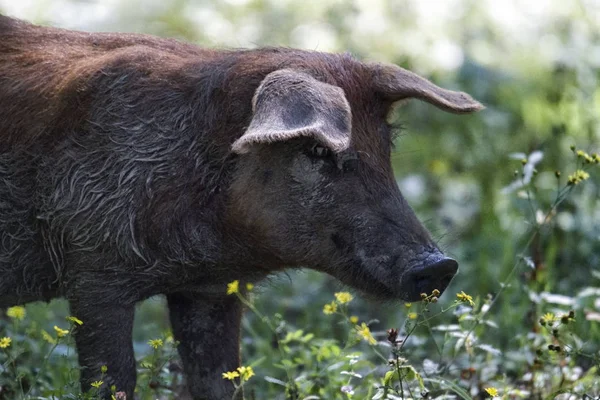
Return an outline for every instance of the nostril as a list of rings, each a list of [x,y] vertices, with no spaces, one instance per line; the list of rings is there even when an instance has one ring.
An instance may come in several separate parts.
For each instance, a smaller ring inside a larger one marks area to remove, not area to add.
[[[414,285],[417,290],[419,294],[422,293],[429,293],[429,289],[428,291],[429,286],[431,286],[429,279],[423,276],[419,276],[421,277],[416,277],[414,281]]]
[[[442,290],[446,288],[449,284],[454,276],[454,272],[453,274],[449,274],[445,276],[440,280],[440,285],[441,283]]]

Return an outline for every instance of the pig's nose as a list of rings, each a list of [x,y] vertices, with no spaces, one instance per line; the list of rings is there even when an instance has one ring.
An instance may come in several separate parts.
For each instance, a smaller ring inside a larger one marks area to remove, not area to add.
[[[434,262],[428,263],[414,267],[407,271],[403,283],[404,289],[407,293],[408,301],[418,301],[421,293],[431,294],[433,290],[438,289],[440,293],[444,291],[458,270],[458,264],[455,260],[445,257]]]

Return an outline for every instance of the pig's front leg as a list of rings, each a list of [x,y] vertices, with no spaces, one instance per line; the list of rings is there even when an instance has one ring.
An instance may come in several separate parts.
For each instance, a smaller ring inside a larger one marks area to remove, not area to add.
[[[236,296],[224,296],[216,298],[204,298],[195,293],[179,293],[167,295],[171,323],[175,340],[180,342],[178,350],[182,360],[187,380],[188,389],[194,400],[213,400],[232,399],[234,388],[230,381],[223,379],[222,372],[235,370],[239,365],[239,340],[241,313],[242,307]]]
[[[83,392],[90,390],[92,382],[103,381],[100,387],[100,396],[107,399],[111,398],[110,388],[113,384],[118,392],[125,392],[128,400],[133,398],[136,381],[136,367],[132,339],[132,332],[134,317],[134,304],[126,305],[99,303],[98,299],[92,300],[88,296],[87,301],[70,299],[71,314],[83,321],[82,326],[77,326],[74,334],[81,371],[81,383]],[[106,366],[106,373],[102,373],[102,366]]]

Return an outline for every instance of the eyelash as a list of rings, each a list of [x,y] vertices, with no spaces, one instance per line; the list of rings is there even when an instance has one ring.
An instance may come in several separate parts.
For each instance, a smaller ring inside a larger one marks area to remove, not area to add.
[[[394,121],[396,122],[388,123],[388,127],[390,134],[390,145],[392,149],[396,149],[396,142],[404,133],[405,128],[403,123],[399,121]]]

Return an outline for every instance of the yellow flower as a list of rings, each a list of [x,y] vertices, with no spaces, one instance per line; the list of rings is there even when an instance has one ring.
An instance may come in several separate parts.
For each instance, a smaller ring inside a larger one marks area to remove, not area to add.
[[[58,327],[59,326],[54,326],[54,331],[55,329],[58,338],[61,338],[69,334],[69,330],[64,330]]]
[[[370,331],[369,327],[363,322],[359,327],[358,325],[354,328],[356,328],[358,334],[365,340],[370,344],[373,345],[377,343],[377,342]]]
[[[152,348],[157,349],[163,346],[163,340],[161,339],[151,339],[153,340],[149,340],[148,343]]]
[[[101,381],[96,381],[91,383],[91,386],[95,388],[100,388],[100,386],[102,386],[104,382],[100,380]]]
[[[474,306],[473,297],[467,294],[463,291],[459,292],[456,296],[461,302],[465,302],[469,303],[470,306]]]
[[[496,388],[492,387],[487,387],[489,388],[485,388],[485,392],[489,395],[493,397],[499,396],[498,395],[498,390]]]
[[[336,300],[341,304],[345,304],[350,302],[353,300],[353,296],[350,293],[346,292],[339,292],[335,293]]]
[[[0,348],[7,348],[11,345],[12,339],[9,337],[2,337],[4,338],[0,338]]]
[[[357,324],[359,320],[360,319],[356,316],[351,316],[349,319],[352,324]]]
[[[337,305],[335,302],[331,302],[331,303],[325,305],[323,309],[323,312],[326,314],[332,314],[336,312],[337,310]]]
[[[571,185],[576,185],[583,181],[588,179],[590,177],[589,173],[586,172],[582,170],[578,170],[574,173],[568,176],[568,183]]]
[[[555,320],[555,318],[554,314],[550,313],[547,313],[542,316],[543,320],[545,320],[546,323],[553,323]]]
[[[234,294],[239,292],[239,282],[240,281],[236,280],[227,285],[227,295],[229,295]]]
[[[249,367],[240,366],[242,367],[237,368],[237,370],[239,373],[242,380],[247,381],[253,376],[255,375],[253,370],[252,367],[248,366]]]
[[[19,321],[24,319],[26,314],[26,311],[24,307],[20,306],[15,306],[7,309],[6,313],[8,317],[19,320]]]
[[[239,373],[236,371],[230,371],[232,372],[228,372],[222,373],[222,375],[223,379],[232,380],[233,380],[238,377],[239,377]]]
[[[411,308],[412,304],[413,303],[408,302],[403,304],[405,305],[406,308]]]
[[[106,373],[108,369],[106,365],[102,365],[101,368],[101,373],[104,374]]]
[[[414,320],[418,318],[418,314],[413,312],[412,312],[407,315],[409,319]]]
[[[250,283],[246,283],[246,288],[249,292],[250,291],[254,288],[254,284]]]
[[[65,318],[67,319],[66,320],[72,323],[80,326],[84,324],[83,323],[81,320],[74,316],[69,316]]]
[[[44,330],[41,330],[41,334],[43,339],[46,341],[51,344],[56,344],[56,339],[52,337],[49,333]]]

